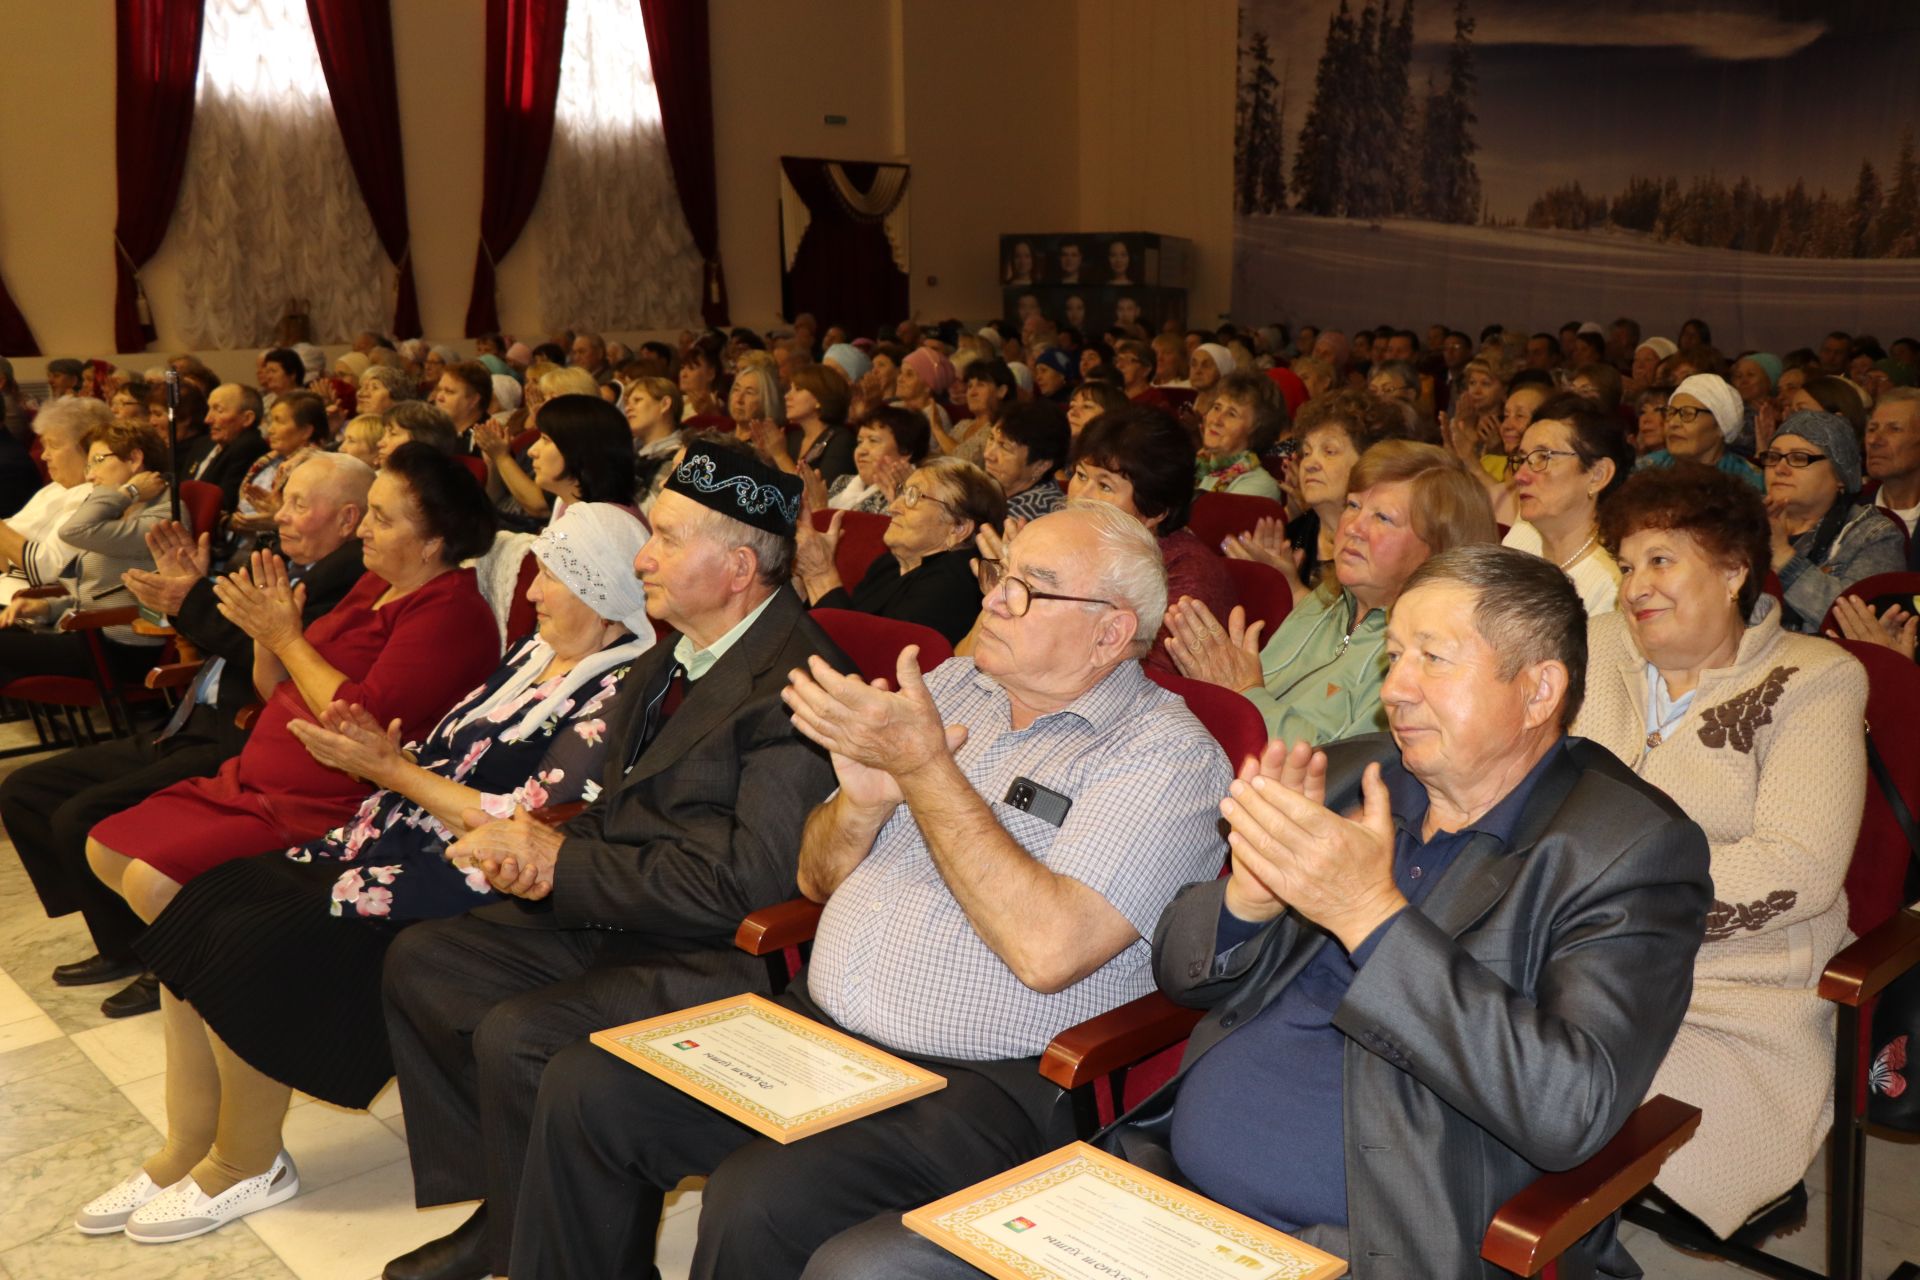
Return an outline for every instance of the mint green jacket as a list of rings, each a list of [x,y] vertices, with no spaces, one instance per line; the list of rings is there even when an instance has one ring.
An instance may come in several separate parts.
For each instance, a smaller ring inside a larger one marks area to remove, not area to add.
[[[1269,735],[1292,744],[1303,740],[1320,745],[1350,736],[1387,729],[1380,693],[1386,670],[1385,640],[1387,610],[1373,609],[1355,626],[1352,619],[1359,602],[1346,590],[1331,595],[1323,588],[1300,600],[1262,650],[1263,686],[1243,691],[1263,714]]]

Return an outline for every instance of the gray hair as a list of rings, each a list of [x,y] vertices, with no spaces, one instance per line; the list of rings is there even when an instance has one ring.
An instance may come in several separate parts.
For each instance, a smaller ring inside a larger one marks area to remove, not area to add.
[[[776,534],[745,523],[703,504],[697,504],[703,514],[698,528],[702,534],[723,542],[728,547],[744,547],[753,552],[756,560],[756,577],[762,585],[776,589],[791,578],[796,545],[794,536]]]
[[[1162,626],[1168,603],[1167,577],[1158,539],[1139,519],[1108,503],[1080,499],[1067,502],[1060,512],[1074,516],[1090,526],[1096,541],[1097,591],[1117,607],[1134,614],[1138,626],[1129,657],[1142,657],[1150,650]]]
[[[418,390],[413,378],[406,370],[392,365],[380,364],[371,364],[360,376],[361,385],[371,381],[384,385],[395,400],[409,400],[417,398]]]
[[[296,456],[289,468],[289,479],[293,470],[302,467],[317,466],[327,473],[325,482],[329,492],[339,505],[352,505],[364,511],[371,485],[376,477],[376,471],[364,462],[347,454],[316,449]]]
[[[1477,632],[1500,657],[1497,676],[1510,682],[1523,667],[1543,661],[1559,661],[1568,673],[1567,689],[1560,710],[1560,729],[1569,728],[1583,703],[1588,656],[1587,613],[1567,574],[1545,558],[1500,545],[1468,544],[1433,555],[1411,575],[1400,593],[1400,600],[1426,585],[1455,584],[1475,592],[1472,622]]]
[[[110,426],[113,421],[111,410],[105,402],[90,397],[68,396],[54,401],[41,409],[33,418],[33,430],[48,441],[72,447],[77,446],[90,432]]]
[[[1920,387],[1902,386],[1895,386],[1882,393],[1878,398],[1876,406],[1892,404],[1920,404]]]
[[[1387,375],[1393,377],[1402,387],[1417,391],[1419,387],[1419,378],[1414,366],[1406,361],[1391,360],[1375,364],[1371,372],[1372,376]]]
[[[438,357],[446,364],[458,363],[461,359],[459,354],[453,347],[443,344],[435,344],[428,348],[427,354]]]
[[[397,348],[397,353],[407,360],[415,363],[424,361],[429,349],[424,339],[418,338],[410,338],[401,340]]]
[[[762,416],[778,425],[786,426],[784,396],[773,373],[765,367],[756,365],[736,370],[736,381],[744,379],[758,379],[762,401],[761,410]]]

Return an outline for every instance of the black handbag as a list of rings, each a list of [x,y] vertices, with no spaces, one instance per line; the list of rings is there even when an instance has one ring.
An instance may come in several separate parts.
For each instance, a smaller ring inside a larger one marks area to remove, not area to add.
[[[1912,969],[1881,991],[1873,1014],[1868,1079],[1868,1119],[1871,1123],[1911,1132],[1920,1132],[1920,1051],[1920,969]],[[1867,741],[1867,758],[1870,769],[1906,839],[1913,858],[1906,883],[1906,897],[1909,902],[1920,896],[1920,829],[1869,734]]]

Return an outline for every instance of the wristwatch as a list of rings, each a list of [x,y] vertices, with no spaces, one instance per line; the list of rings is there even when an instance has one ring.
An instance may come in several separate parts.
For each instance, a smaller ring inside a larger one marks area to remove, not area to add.
[[[140,489],[137,485],[130,481],[121,487],[121,491],[128,496],[129,499],[136,501],[140,499],[141,495]]]

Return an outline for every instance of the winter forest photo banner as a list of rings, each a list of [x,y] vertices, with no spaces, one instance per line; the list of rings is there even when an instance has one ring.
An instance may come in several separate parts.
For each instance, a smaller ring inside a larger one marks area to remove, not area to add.
[[[1670,334],[1696,314],[1741,347],[1779,350],[1806,344],[1833,327],[1891,338],[1920,330],[1920,4],[1910,0],[1720,0],[1712,7],[1672,0],[1616,0],[1602,7],[1523,0],[1240,0],[1233,315],[1244,321],[1478,329],[1495,321],[1530,331],[1631,314],[1652,334]]]

